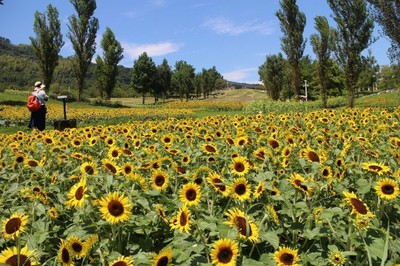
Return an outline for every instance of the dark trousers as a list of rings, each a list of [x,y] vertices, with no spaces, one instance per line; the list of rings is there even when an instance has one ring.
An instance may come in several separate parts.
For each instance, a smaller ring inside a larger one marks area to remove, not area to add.
[[[42,106],[39,110],[35,112],[31,112],[30,122],[29,123],[28,127],[31,128],[35,128],[41,131],[45,129],[47,109],[45,105],[42,105]]]

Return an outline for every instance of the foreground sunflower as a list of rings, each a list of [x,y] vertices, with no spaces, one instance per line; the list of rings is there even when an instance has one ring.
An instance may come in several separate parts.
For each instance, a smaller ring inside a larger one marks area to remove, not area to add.
[[[385,200],[390,200],[395,199],[398,197],[399,193],[399,187],[397,182],[389,178],[385,178],[383,179],[378,181],[376,187],[375,185],[376,194],[381,198]]]
[[[38,256],[36,252],[32,250],[28,250],[28,247],[26,246],[19,250],[18,249],[18,248],[14,246],[15,247],[9,247],[2,251],[0,255],[0,265],[19,266],[23,265],[30,266],[38,265],[40,264],[36,261],[37,257]]]
[[[119,257],[118,259],[114,260],[109,263],[109,266],[133,266],[133,262],[132,258],[123,256]]]
[[[80,168],[80,172],[84,175],[88,175],[91,176],[97,174],[98,172],[96,168],[96,163],[94,162],[86,162],[82,164]]]
[[[172,257],[173,253],[172,252],[172,248],[168,247],[169,248],[165,248],[155,255],[152,261],[152,265],[155,266],[170,266],[172,262]]]
[[[250,165],[246,157],[239,156],[234,158],[233,157],[231,165],[232,173],[241,176],[243,176],[248,173],[250,169]]]
[[[239,252],[238,244],[234,241],[230,239],[220,239],[214,243],[212,248],[211,253],[212,264],[218,266],[234,266],[237,264],[236,262]]]
[[[151,178],[151,186],[157,190],[161,190],[159,191],[166,189],[169,183],[169,175],[163,171],[159,169],[155,170],[154,169]]]
[[[350,193],[345,191],[343,193],[345,197],[345,198],[352,208],[352,214],[361,215],[372,215],[370,211],[369,210],[368,206],[359,199],[358,198],[353,191]]]
[[[331,265],[344,265],[345,261],[345,257],[343,253],[339,251],[333,251],[329,253],[328,259]]]
[[[130,200],[117,192],[112,193],[110,192],[107,196],[100,199],[99,204],[101,205],[100,210],[104,219],[111,224],[116,224],[120,222],[123,222],[129,219],[132,213],[131,212],[132,204],[128,201]]]
[[[179,195],[180,200],[185,204],[188,206],[194,205],[195,206],[199,204],[201,197],[201,193],[199,185],[198,185],[195,183],[187,183],[189,184],[185,184],[181,189]]]
[[[79,259],[82,258],[88,254],[89,249],[88,245],[77,236],[71,236],[66,240],[66,244],[67,244],[71,253],[71,257]]]
[[[234,183],[230,186],[230,193],[231,197],[237,200],[242,201],[249,200],[250,198],[251,192],[251,188],[247,181],[247,179],[243,177],[241,177],[236,179],[235,179]]]
[[[290,266],[290,265],[294,266],[298,266],[299,257],[298,256],[298,250],[293,249],[286,247],[279,247],[279,248],[274,254],[274,259],[277,263],[278,266]]]
[[[71,208],[76,207],[74,208],[78,209],[82,208],[86,198],[89,196],[85,193],[87,189],[86,184],[86,179],[81,177],[80,181],[71,188],[68,194],[68,199],[66,202],[67,207]]]
[[[224,183],[221,176],[216,172],[215,173],[214,171],[209,173],[206,179],[209,184],[212,185],[215,190],[219,192],[225,197],[229,196],[229,189]]]
[[[367,170],[371,172],[377,173],[378,175],[382,175],[386,173],[390,172],[390,168],[381,163],[380,163],[367,162],[362,164],[362,169]]]
[[[66,241],[62,240],[60,246],[58,250],[57,260],[63,265],[61,266],[73,266],[74,264],[72,260],[73,257],[69,246]]]
[[[246,216],[245,213],[237,208],[234,208],[229,210],[224,214],[228,217],[228,221],[224,223],[227,224],[232,227],[237,229],[238,231],[238,237],[242,239],[251,241],[252,242],[258,242],[259,232],[258,228],[255,223]]]
[[[3,220],[2,231],[3,237],[7,239],[10,239],[19,237],[19,235],[25,231],[27,223],[28,223],[28,216],[23,213],[13,213],[10,218]]]
[[[292,185],[299,190],[303,192],[308,196],[311,196],[312,193],[314,189],[306,184],[307,180],[299,174],[292,174],[289,180]]]

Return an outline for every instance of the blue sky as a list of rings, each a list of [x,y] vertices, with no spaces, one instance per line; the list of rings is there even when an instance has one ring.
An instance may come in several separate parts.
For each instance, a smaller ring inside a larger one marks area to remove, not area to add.
[[[276,11],[280,9],[279,0],[204,0],[200,1],[188,0],[97,0],[97,8],[94,15],[99,19],[100,27],[97,36],[97,52],[101,55],[100,43],[102,35],[107,27],[111,29],[124,49],[124,58],[120,63],[127,67],[132,67],[135,61],[145,50],[158,66],[165,57],[172,68],[178,60],[183,60],[192,65],[200,73],[203,67],[207,69],[214,66],[227,80],[239,82],[255,83],[259,80],[258,67],[265,62],[266,56],[281,52],[280,39],[282,35],[278,19],[275,15]],[[55,6],[58,10],[65,44],[60,52],[62,56],[72,56],[74,52],[67,36],[68,28],[68,18],[75,13],[70,0],[4,0],[4,5],[0,6],[0,36],[7,38],[14,44],[30,44],[29,36],[34,37],[33,24],[35,11],[45,12],[48,4]],[[307,40],[305,54],[315,58],[309,40],[310,35],[316,32],[314,28],[314,17],[318,15],[326,16],[334,27],[329,6],[325,0],[297,0],[300,11],[305,13],[307,20],[304,36]],[[390,64],[387,54],[389,42],[386,37],[381,37],[369,48],[380,65]],[[379,27],[375,26],[375,36],[379,37]]]

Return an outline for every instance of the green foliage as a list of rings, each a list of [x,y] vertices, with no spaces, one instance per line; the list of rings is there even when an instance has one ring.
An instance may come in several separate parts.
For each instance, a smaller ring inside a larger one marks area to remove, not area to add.
[[[258,71],[260,78],[263,82],[269,96],[273,100],[280,100],[280,94],[282,91],[285,84],[285,61],[281,53],[277,55],[273,55],[267,56],[264,64],[260,66]]]
[[[157,71],[155,64],[151,57],[148,57],[147,53],[145,52],[140,55],[138,59],[134,61],[133,69],[132,82],[132,86],[135,91],[142,95],[142,104],[145,104],[145,95],[151,92],[155,84],[155,80]]]
[[[186,101],[188,101],[190,96],[190,93],[194,92],[194,86],[195,70],[193,66],[189,64],[185,61],[181,60],[181,61],[176,62],[172,80],[173,85],[178,89],[178,92],[180,100],[183,101],[184,97],[186,98]]]

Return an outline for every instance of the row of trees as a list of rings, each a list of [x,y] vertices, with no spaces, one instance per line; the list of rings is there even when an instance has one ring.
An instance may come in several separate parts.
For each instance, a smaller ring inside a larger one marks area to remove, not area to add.
[[[379,68],[374,57],[370,53],[364,58],[361,53],[373,42],[372,34],[374,26],[374,18],[381,25],[385,33],[392,41],[392,47],[390,53],[392,59],[400,59],[400,0],[388,1],[368,0],[372,9],[368,11],[367,0],[327,0],[338,28],[331,28],[326,17],[318,16],[314,18],[316,34],[311,35],[310,39],[312,47],[317,59],[317,64],[315,68],[319,88],[323,106],[327,108],[327,98],[332,85],[338,82],[337,76],[332,75],[339,67],[344,76],[344,81],[348,97],[348,106],[353,108],[355,95],[361,84],[373,87],[376,81]],[[303,33],[306,23],[306,17],[299,9],[295,0],[280,0],[281,9],[276,12],[283,34],[281,41],[281,47],[287,58],[283,58],[282,54],[267,56],[264,64],[259,67],[259,75],[272,99],[288,98],[301,95],[303,84],[302,66],[303,56],[306,41],[303,37]],[[332,51],[335,56],[331,58]]]
[[[201,73],[195,74],[195,69],[185,61],[177,61],[173,72],[166,59],[157,67],[151,58],[145,52],[134,62],[131,86],[142,96],[144,105],[146,95],[150,94],[154,96],[156,103],[160,97],[165,100],[166,96],[177,92],[181,100],[188,100],[191,94],[195,93],[198,98],[201,93],[205,99],[213,90],[223,87],[223,78],[214,67],[208,70],[203,69]],[[96,51],[96,45],[95,41],[99,25],[98,19],[92,16],[97,6],[95,0],[82,1],[76,0],[70,0],[78,14],[70,16],[68,27],[68,36],[73,46],[75,54],[72,58],[72,68],[75,75],[78,91],[78,100],[82,98],[82,93],[87,86],[86,81],[92,59]],[[59,62],[59,52],[64,44],[60,28],[60,22],[57,9],[50,4],[47,8],[47,15],[39,12],[35,12],[34,30],[36,37],[30,37],[35,56],[38,60],[39,69],[48,91],[52,82],[54,71]],[[99,90],[100,97],[104,99],[110,99],[116,84],[119,69],[117,64],[123,59],[123,49],[111,29],[107,27],[100,44],[104,55],[96,57],[95,74],[95,85]]]

